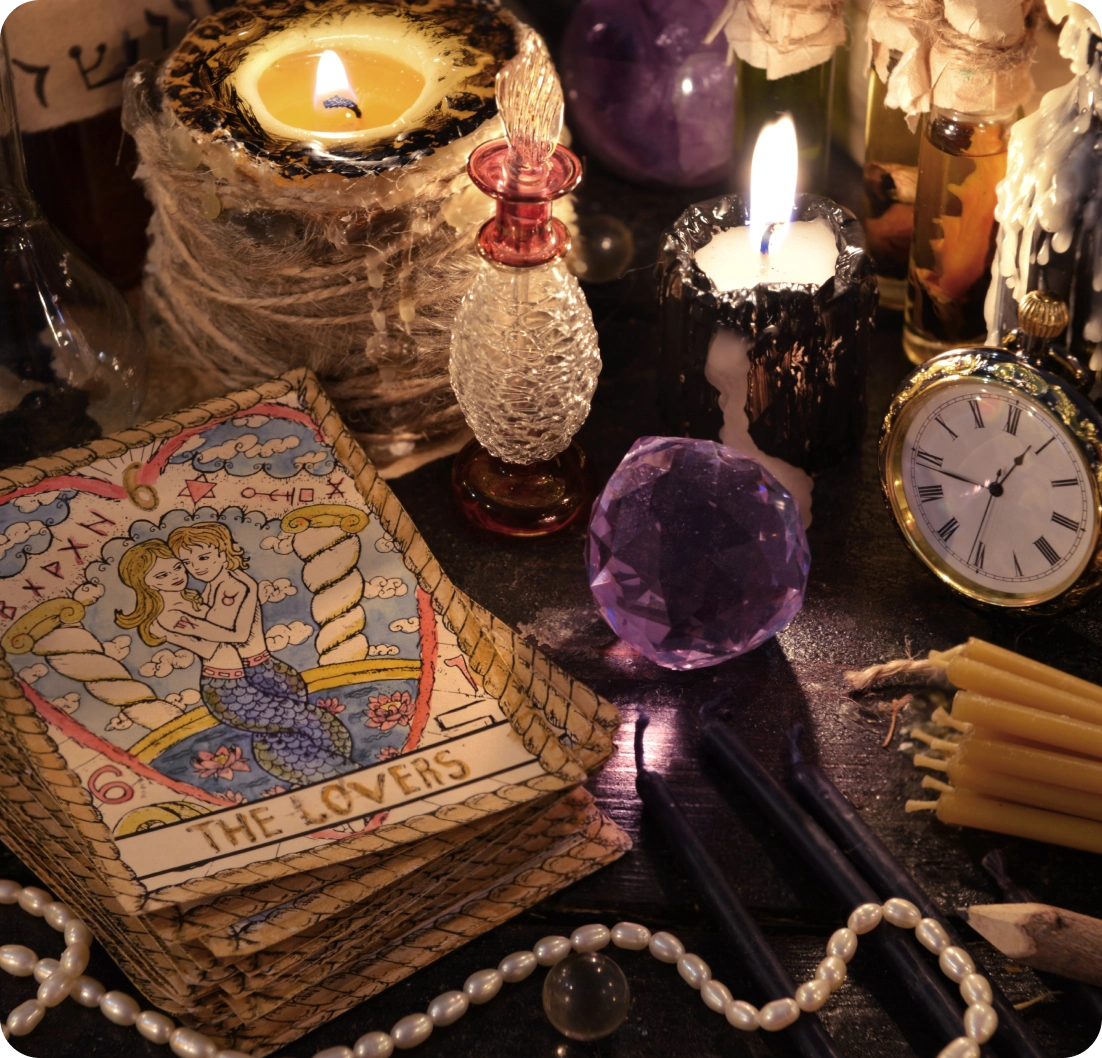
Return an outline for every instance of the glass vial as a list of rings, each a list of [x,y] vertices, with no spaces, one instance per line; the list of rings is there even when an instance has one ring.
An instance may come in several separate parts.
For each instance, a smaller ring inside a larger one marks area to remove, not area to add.
[[[120,292],[86,262],[44,218],[36,200],[29,191],[5,42],[0,44],[0,328],[0,466],[8,466],[89,441],[132,424],[145,391],[146,362],[142,335]]]
[[[1017,111],[971,115],[935,106],[923,120],[912,240],[907,285],[903,342],[908,357],[917,364],[953,347],[984,343],[986,336],[984,307],[997,235],[995,218],[996,188],[1006,171],[1009,131]]]
[[[881,307],[896,311],[904,311],[909,258],[913,234],[920,140],[918,129],[911,131],[902,110],[885,106],[887,87],[874,70],[870,71],[869,80],[863,179],[863,220],[870,252],[876,264]],[[894,68],[900,56],[893,50],[889,63],[889,72]]]
[[[826,194],[829,169],[830,139],[835,61],[833,55],[829,61],[796,74],[772,80],[767,79],[766,71],[739,59],[737,73],[734,146],[735,151],[734,188],[742,191],[750,186],[750,172],[753,150],[762,127],[786,112],[791,114],[796,127],[800,163],[797,190],[802,193]]]

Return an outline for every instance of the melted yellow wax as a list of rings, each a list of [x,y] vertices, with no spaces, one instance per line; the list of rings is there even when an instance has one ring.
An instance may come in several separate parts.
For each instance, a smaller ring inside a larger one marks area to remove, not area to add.
[[[297,52],[276,60],[260,75],[257,90],[266,108],[277,120],[296,128],[327,133],[353,132],[391,124],[414,104],[424,88],[425,78],[408,64],[382,53],[348,48],[336,48],[362,116],[357,117],[353,110],[343,106],[325,108],[320,101],[315,105],[315,86],[322,49]]]

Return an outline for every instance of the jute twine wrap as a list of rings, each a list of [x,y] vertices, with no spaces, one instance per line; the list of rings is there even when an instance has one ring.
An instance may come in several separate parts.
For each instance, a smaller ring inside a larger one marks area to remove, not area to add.
[[[323,381],[343,417],[380,470],[392,476],[459,447],[470,436],[447,379],[451,323],[479,263],[473,244],[479,225],[492,211],[492,203],[473,188],[465,171],[466,156],[477,144],[502,135],[501,121],[493,116],[470,134],[404,167],[352,178],[332,173],[291,181],[180,124],[162,101],[159,68],[145,62],[132,69],[125,87],[123,123],[137,143],[141,159],[138,175],[154,208],[144,286],[144,322],[161,371],[170,375],[164,399],[177,405],[240,389],[299,365],[311,368]]]
[[[971,0],[874,0],[869,15],[868,32],[872,65],[888,87],[885,105],[903,110],[912,126],[933,105],[972,114],[1006,112],[1025,102],[1033,90],[1031,66],[1036,44],[1037,15],[1031,0],[1004,0],[995,4]]]
[[[845,43],[846,33],[842,15],[842,0],[729,0],[704,41],[709,44],[722,30],[728,41],[730,61],[735,57],[765,71],[769,80],[800,73],[830,60],[836,47]]]

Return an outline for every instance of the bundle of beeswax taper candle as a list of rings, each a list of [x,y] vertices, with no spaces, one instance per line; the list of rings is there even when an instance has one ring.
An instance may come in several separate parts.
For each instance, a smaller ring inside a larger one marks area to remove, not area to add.
[[[942,755],[916,754],[914,764],[943,773],[945,780],[927,776],[922,786],[941,792],[937,801],[907,801],[907,811],[934,810],[941,821],[1102,853],[1102,687],[976,638],[945,652],[931,651],[926,659],[892,662],[846,675],[855,687],[864,688],[880,679],[916,676],[956,687],[951,714],[938,708],[932,719],[953,730],[950,737],[937,738],[916,727],[911,735]]]

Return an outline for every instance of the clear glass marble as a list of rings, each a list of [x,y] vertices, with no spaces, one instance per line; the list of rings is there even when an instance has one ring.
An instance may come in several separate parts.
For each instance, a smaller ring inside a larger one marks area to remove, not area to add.
[[[544,1009],[553,1026],[564,1035],[572,1039],[586,1041],[601,1039],[618,1029],[626,1018],[631,1004],[630,990],[625,974],[615,961],[597,952],[571,955],[552,968],[545,979],[542,996]]]
[[[565,450],[587,416],[601,365],[597,335],[590,310],[578,282],[561,259],[528,268],[513,268],[486,261],[461,306],[453,331],[450,374],[459,405],[480,443],[496,458],[522,466],[551,459]]]

